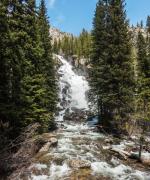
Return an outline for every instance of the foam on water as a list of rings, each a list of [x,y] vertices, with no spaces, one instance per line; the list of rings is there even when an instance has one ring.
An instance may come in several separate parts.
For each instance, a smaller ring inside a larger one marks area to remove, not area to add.
[[[30,180],[49,180],[49,177],[46,175],[40,175],[38,176],[32,175]]]
[[[29,168],[32,169],[30,168],[35,168],[39,170],[46,169],[47,167],[47,165],[43,164],[34,164]]]

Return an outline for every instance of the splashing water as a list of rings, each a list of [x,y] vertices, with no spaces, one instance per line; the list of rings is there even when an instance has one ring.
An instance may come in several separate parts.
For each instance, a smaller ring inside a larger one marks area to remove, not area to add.
[[[59,70],[60,73],[62,73],[62,77],[60,79],[60,87],[61,91],[60,96],[62,99],[62,91],[65,85],[65,81],[66,82],[69,84],[70,88],[70,92],[67,93],[71,96],[71,104],[68,106],[73,107],[80,109],[88,109],[88,103],[86,97],[86,93],[89,89],[88,83],[85,78],[84,76],[80,76],[76,74],[75,73],[72,69],[73,67],[61,56],[57,56],[62,63],[62,65]]]

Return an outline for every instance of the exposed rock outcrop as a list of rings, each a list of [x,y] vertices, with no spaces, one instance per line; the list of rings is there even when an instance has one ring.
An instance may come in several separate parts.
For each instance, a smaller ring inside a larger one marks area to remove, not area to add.
[[[50,30],[49,30],[51,38],[52,38],[52,43],[54,43],[54,40],[58,40],[57,41],[61,40],[66,36],[70,36],[71,38],[72,34],[70,33],[63,32],[58,29],[54,27],[50,27]]]

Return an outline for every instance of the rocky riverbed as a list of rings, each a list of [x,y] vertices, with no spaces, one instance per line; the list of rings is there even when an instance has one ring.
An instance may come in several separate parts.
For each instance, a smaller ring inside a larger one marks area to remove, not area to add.
[[[150,180],[150,171],[149,165],[143,164],[131,159],[127,159],[123,158],[123,156],[110,150],[110,145],[113,149],[129,151],[133,150],[136,151],[137,146],[133,139],[129,141],[125,139],[122,140],[118,139],[113,139],[113,137],[104,135],[97,132],[93,129],[89,127],[85,124],[70,122],[63,123],[63,127],[58,129],[54,134],[45,135],[49,139],[48,143],[44,146],[34,158],[32,165],[28,168],[26,172],[22,174],[21,179],[44,180],[83,180],[99,180],[104,179],[108,180],[111,179],[118,180],[122,179],[135,180]],[[146,151],[142,153],[144,159],[150,160],[150,154]]]
[[[90,112],[88,104],[87,93],[89,89],[88,83],[84,77],[75,73],[71,64],[61,56],[55,56],[61,63],[58,73],[59,75],[60,101],[58,105],[58,112],[56,118],[58,128],[55,132],[42,135],[42,139],[46,141],[43,146],[34,157],[30,166],[26,168],[26,171],[20,173],[19,179],[26,180],[150,180],[150,151],[149,147],[150,141],[147,137],[147,144],[144,148],[142,155],[142,163],[136,160],[131,158],[131,155],[137,155],[139,147],[139,141],[137,137],[124,137],[121,139],[115,138],[110,135],[99,133],[95,127],[89,127],[86,121],[87,116]]]

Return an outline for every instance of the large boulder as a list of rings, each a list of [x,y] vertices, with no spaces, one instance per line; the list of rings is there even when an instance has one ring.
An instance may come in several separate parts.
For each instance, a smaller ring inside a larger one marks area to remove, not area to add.
[[[52,133],[46,133],[42,134],[39,138],[40,139],[44,142],[46,143],[51,141],[52,138],[56,138],[56,135]]]
[[[57,146],[58,142],[57,138],[54,137],[50,139],[50,146],[54,146],[53,147]]]
[[[70,160],[69,162],[69,166],[72,168],[90,168],[91,166],[90,162],[89,161],[79,160]]]
[[[39,138],[41,141],[43,145],[39,151],[39,153],[43,153],[44,151],[44,153],[49,152],[50,147],[54,147],[57,146],[58,142],[58,141],[55,134],[49,133],[46,133],[42,134]]]
[[[68,112],[66,112],[64,116],[64,120],[70,121],[71,120],[79,122],[83,121],[82,122],[86,120],[87,118],[87,114],[85,113],[88,113],[84,110],[75,108],[76,107],[72,107],[71,109],[72,113]]]
[[[150,159],[142,158],[142,160],[141,160],[143,164],[150,167]]]
[[[47,142],[40,150],[39,152],[41,153],[46,152],[48,152],[50,148],[51,144],[51,142]]]
[[[41,153],[42,152],[48,152],[50,148],[50,147],[54,147],[57,146],[58,142],[58,141],[55,137],[51,137],[53,138],[50,138],[46,144],[41,148],[39,152]]]

